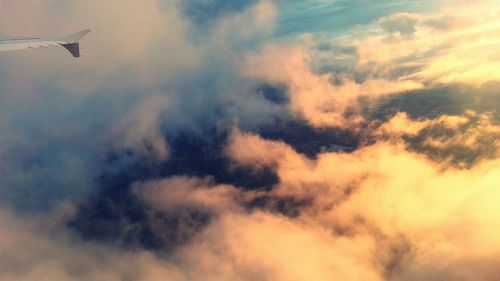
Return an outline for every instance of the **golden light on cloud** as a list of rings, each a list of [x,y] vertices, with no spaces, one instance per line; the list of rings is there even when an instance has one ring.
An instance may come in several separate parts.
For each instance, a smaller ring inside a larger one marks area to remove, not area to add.
[[[439,267],[435,271],[467,258],[490,260],[494,264],[500,248],[494,237],[500,225],[496,221],[499,215],[492,203],[500,199],[497,184],[500,180],[500,163],[497,159],[485,161],[469,169],[444,167],[418,154],[408,152],[402,143],[389,144],[384,142],[361,149],[353,154],[335,153],[321,154],[316,161],[311,162],[282,144],[273,144],[287,156],[276,157],[277,153],[268,153],[270,159],[276,159],[280,183],[273,192],[274,196],[288,196],[309,199],[311,203],[304,206],[299,221],[339,234],[330,234],[337,239],[353,239],[349,250],[360,251],[371,257],[364,260],[364,265],[380,275],[366,280],[383,280],[384,272],[380,272],[376,262],[396,263],[392,278],[401,278],[428,278],[437,272],[426,272],[424,267],[439,260]],[[230,147],[236,160],[244,164],[264,165],[265,161],[240,157],[241,153],[252,155],[253,148],[245,143],[256,136],[236,135]],[[455,125],[464,121],[450,116],[449,122],[444,118],[439,121]],[[359,237],[369,237],[372,242],[367,244],[354,242]],[[468,279],[464,272],[447,272],[452,276]],[[413,266],[425,266],[414,272],[405,264]],[[396,243],[393,249],[383,243]],[[261,141],[262,146],[271,146],[267,141]],[[401,256],[389,257],[401,250]],[[293,163],[287,159],[297,159]],[[415,131],[409,126],[409,132]]]
[[[402,78],[435,83],[468,83],[476,85],[480,85],[486,82],[500,79],[498,73],[500,56],[497,51],[500,40],[498,36],[500,32],[500,21],[498,15],[500,11],[500,5],[495,1],[470,1],[459,3],[453,7],[444,8],[440,13],[430,15],[422,14],[401,14],[385,18],[380,22],[384,30],[382,34],[359,38],[358,42],[360,58],[360,64],[374,63],[387,68],[406,66],[419,68],[416,72]],[[406,30],[400,30],[402,21],[411,27]]]
[[[432,13],[408,12],[389,14],[365,26],[351,26],[360,33],[330,39],[326,34],[305,34],[294,40],[277,36],[283,1],[206,1],[148,0],[143,2],[53,1],[22,4],[9,0],[0,2],[13,13],[0,18],[7,28],[18,30],[27,18],[43,22],[38,28],[56,28],[69,17],[93,24],[96,36],[87,43],[92,54],[78,62],[61,60],[47,65],[50,55],[31,61],[29,54],[0,67],[0,281],[69,280],[267,281],[388,281],[497,280],[500,275],[500,163],[499,84],[489,83],[500,79],[500,5],[494,1],[460,1]],[[470,92],[478,97],[458,100]],[[80,186],[90,189],[74,196]]]
[[[356,82],[352,77],[343,77],[340,85],[332,85],[333,76],[329,74],[317,74],[310,68],[307,52],[303,49],[287,45],[269,45],[260,52],[249,55],[242,69],[243,75],[254,79],[258,79],[266,82],[287,85],[291,101],[290,107],[293,111],[307,120],[314,127],[354,127],[364,120],[359,114],[349,118],[345,116],[347,111],[357,107],[357,98],[362,97],[371,97],[371,98],[413,90],[422,89],[424,85],[417,81],[397,79],[393,80],[377,78],[370,78],[360,83]]]

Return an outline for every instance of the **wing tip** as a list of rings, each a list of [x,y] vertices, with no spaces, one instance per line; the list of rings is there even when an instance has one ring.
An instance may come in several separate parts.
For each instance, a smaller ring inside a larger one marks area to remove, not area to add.
[[[66,36],[60,40],[69,44],[70,43],[77,43],[92,30],[89,29],[84,29],[76,33]]]
[[[69,51],[74,58],[79,58],[80,56],[80,48],[79,43],[70,43],[68,44],[61,44],[65,49]]]
[[[75,33],[67,36],[60,40],[65,42],[61,44],[61,45],[70,52],[73,57],[78,58],[80,57],[80,46],[79,41],[92,30],[88,29],[85,29]]]

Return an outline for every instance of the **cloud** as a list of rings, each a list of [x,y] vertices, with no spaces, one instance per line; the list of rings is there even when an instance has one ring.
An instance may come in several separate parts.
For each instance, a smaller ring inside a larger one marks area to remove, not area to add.
[[[371,78],[359,83],[347,75],[338,77],[327,74],[316,74],[309,65],[307,52],[303,49],[287,45],[269,45],[259,52],[247,56],[247,61],[242,70],[244,75],[270,83],[287,85],[290,98],[290,109],[316,127],[345,127],[358,125],[364,120],[359,113],[359,105],[356,100],[360,97],[367,97],[371,98],[423,88],[422,84],[412,81]],[[335,77],[340,80],[339,85],[332,84]],[[348,111],[354,111],[351,115]]]
[[[287,157],[277,157],[274,152],[265,155],[278,162],[277,167],[280,182],[272,193],[276,196],[291,196],[312,198],[312,204],[302,208],[299,220],[323,227],[341,236],[356,237],[367,235],[373,239],[376,247],[382,247],[371,260],[380,262],[382,267],[392,275],[407,278],[430,278],[431,272],[440,272],[445,280],[457,275],[466,280],[471,279],[452,265],[468,260],[465,266],[480,259],[486,267],[494,266],[499,249],[490,237],[496,227],[490,220],[495,216],[489,211],[489,202],[498,195],[495,188],[500,166],[497,159],[486,161],[467,169],[445,167],[444,172],[441,163],[433,163],[422,155],[409,152],[400,144],[381,143],[366,147],[351,154],[337,153],[320,154],[316,160],[307,160],[286,146],[274,143]],[[390,266],[391,247],[384,243],[397,245],[402,238],[408,246],[402,257],[394,257],[395,269]],[[236,139],[231,145],[248,148],[244,153],[250,155],[256,151],[244,141]],[[238,150],[232,148],[236,161],[242,160]],[[274,142],[261,140],[262,147],[272,146]],[[266,162],[256,159],[252,163],[257,166]],[[252,143],[257,143],[254,136],[238,136],[253,139]],[[467,232],[456,232],[461,229],[468,224]],[[432,267],[433,259],[440,259],[439,263]],[[297,163],[285,159],[303,159]],[[248,164],[248,160],[243,157],[242,165]],[[368,246],[361,251],[371,251]],[[491,248],[485,249],[486,243]],[[377,269],[376,262],[372,266]],[[420,265],[424,267],[416,269]]]
[[[204,253],[211,253],[207,256],[199,255],[191,261],[195,264],[201,265],[204,270],[202,276],[209,279],[234,280],[305,280],[311,278],[318,280],[328,280],[334,274],[346,280],[362,279],[367,280],[379,280],[376,273],[363,265],[366,257],[363,252],[356,252],[354,244],[370,247],[370,241],[362,237],[350,240],[339,239],[334,240],[323,230],[294,222],[282,217],[259,212],[246,216],[233,215],[225,216],[205,232],[197,241],[182,254],[191,256],[193,252]],[[220,264],[226,265],[221,269]]]
[[[158,161],[164,161],[168,156],[168,146],[163,136],[159,126],[161,113],[168,108],[168,99],[164,96],[159,95],[157,96],[153,96],[144,101],[135,111],[125,117],[121,123],[114,129],[118,132],[121,131],[125,134],[123,142],[124,149],[125,148],[139,149],[139,154],[145,155],[150,154],[148,158],[152,159],[157,158]]]
[[[401,140],[402,137],[409,143],[409,147],[416,150],[427,154],[438,161],[446,163],[448,161],[457,165],[465,167],[485,159],[496,159],[500,150],[498,139],[500,128],[498,124],[494,121],[491,113],[486,113],[478,114],[473,111],[468,111],[462,116],[455,116],[443,115],[434,119],[410,120],[406,113],[399,113],[381,126],[375,134],[380,138]]]
[[[0,246],[9,267],[2,277],[7,280],[31,280],[42,276],[56,280],[89,280],[133,278],[140,280],[153,280],[167,276],[172,280],[188,280],[204,278],[208,280],[306,280],[311,277],[327,281],[334,273],[346,280],[404,280],[408,279],[449,280],[456,278],[473,281],[478,275],[487,280],[495,277],[499,246],[496,240],[497,222],[494,210],[499,194],[496,189],[500,166],[498,159],[486,160],[468,169],[445,167],[428,159],[426,155],[408,151],[402,142],[382,142],[367,146],[353,153],[323,153],[312,159],[298,153],[284,142],[264,140],[257,135],[234,130],[226,152],[239,165],[258,167],[271,165],[277,172],[280,181],[270,190],[246,191],[235,186],[217,184],[208,179],[177,177],[137,183],[133,193],[151,207],[156,216],[196,210],[208,213],[211,218],[204,226],[193,233],[187,229],[177,230],[190,238],[164,257],[139,249],[134,253],[91,242],[83,243],[57,226],[50,232],[33,232],[37,224],[2,211],[2,221],[12,228],[2,230]],[[250,204],[264,195],[271,201],[298,199],[307,200],[307,204],[299,205],[297,215],[292,216]],[[465,117],[430,120],[426,128],[443,124],[454,129],[466,124]],[[157,227],[166,227],[164,220],[150,220]]]
[[[0,180],[2,194],[13,193],[12,198],[26,196],[34,186],[42,186],[35,197],[47,197],[39,201],[48,202],[50,197],[60,200],[78,198],[95,190],[95,179],[100,171],[95,170],[106,151],[130,150],[160,162],[167,160],[168,150],[164,135],[174,135],[183,130],[197,132],[236,120],[243,126],[255,127],[274,120],[276,116],[286,116],[286,110],[259,94],[257,84],[238,75],[242,53],[246,52],[249,44],[259,44],[271,35],[276,15],[273,3],[269,1],[260,1],[218,17],[211,27],[201,30],[202,26],[195,26],[177,1],[147,1],[141,3],[126,1],[119,4],[95,1],[52,1],[52,3],[4,1],[1,15],[2,33],[17,35],[36,35],[59,36],[84,27],[94,30],[82,44],[85,49],[82,59],[74,60],[64,55],[63,50],[40,50],[2,55],[0,108],[2,117],[0,122],[2,173],[9,175]],[[25,149],[13,149],[20,143]],[[50,209],[51,202],[42,206]]]
[[[469,14],[461,5],[431,15],[400,13],[380,19],[358,36],[317,45],[315,36],[304,35],[295,42],[277,39],[273,32],[279,16],[278,6],[270,1],[213,2],[209,1],[126,1],[122,3],[56,0],[49,3],[3,1],[0,16],[3,31],[36,33],[50,29],[58,32],[90,22],[94,35],[86,42],[90,55],[77,62],[59,58],[59,52],[47,50],[47,56],[28,52],[24,58],[9,53],[0,72],[0,197],[0,279],[7,280],[279,280],[377,280],[495,280],[498,275],[499,253],[497,208],[500,171],[497,112],[467,111],[460,115],[416,116],[401,112],[388,119],[372,120],[367,113],[375,101],[386,95],[435,91],[435,84],[478,84],[495,79],[496,60],[491,48],[497,40],[490,35],[497,30],[496,6],[487,7],[492,2],[472,2],[478,9]],[[361,145],[352,151],[316,151],[314,146],[333,143],[343,135],[336,127],[353,133]],[[340,57],[345,64],[331,71],[315,69],[315,60],[340,45],[333,62]],[[326,139],[304,143],[284,137],[289,129],[300,135],[299,123]],[[266,124],[277,131],[272,140],[263,137]],[[21,32],[27,19],[40,23]],[[474,62],[470,54],[480,54]]]
[[[7,7],[1,15],[2,33],[21,35],[61,36],[82,28],[92,28],[92,35],[82,45],[85,49],[83,59],[76,61],[64,55],[61,50],[47,50],[7,54],[2,59],[1,87],[2,119],[7,120],[0,125],[1,138],[6,148],[21,142],[28,153],[24,153],[20,150],[10,149],[3,162],[4,169],[11,172],[0,181],[2,193],[24,194],[32,192],[33,186],[38,186],[34,196],[48,203],[42,208],[49,208],[52,204],[45,197],[60,200],[77,198],[94,190],[95,167],[100,155],[110,147],[137,146],[132,149],[144,149],[141,140],[145,139],[156,151],[166,155],[165,145],[155,119],[160,117],[159,112],[152,114],[149,110],[157,105],[145,106],[147,100],[167,98],[161,89],[163,81],[168,83],[180,77],[186,71],[193,71],[197,63],[197,50],[187,37],[188,22],[183,19],[174,2],[167,1],[162,9],[159,1],[148,1],[139,5],[133,1],[123,2],[118,5],[96,1],[79,1],[68,3],[61,1],[19,3],[15,1],[3,1],[2,5]],[[124,132],[130,130],[126,141],[113,135],[113,130],[121,125]],[[158,56],[164,49],[170,50],[171,56]],[[153,111],[164,110],[162,100]],[[129,118],[138,121],[124,121],[126,115],[134,115]],[[24,193],[18,186],[31,190]],[[30,209],[26,206],[19,209]]]
[[[56,268],[32,253],[34,266],[24,267],[28,273],[50,272],[56,278],[75,278],[80,271],[71,271],[73,256],[82,255],[88,261],[85,275],[79,279],[99,280],[99,276],[122,278],[133,276],[141,281],[168,276],[173,280],[205,279],[210,280],[306,280],[312,277],[318,280],[327,280],[334,274],[346,280],[405,280],[409,279],[448,280],[455,278],[474,280],[478,275],[487,280],[495,277],[499,246],[495,234],[498,227],[494,210],[499,194],[496,190],[500,166],[498,159],[488,160],[467,169],[449,167],[445,169],[424,155],[406,150],[403,144],[383,142],[365,147],[353,153],[322,153],[314,160],[301,155],[282,142],[264,140],[253,134],[234,131],[227,152],[238,164],[259,166],[273,163],[279,175],[279,183],[270,191],[246,191],[235,186],[214,184],[210,179],[179,177],[137,183],[134,193],[162,215],[196,209],[211,214],[210,221],[184,244],[179,246],[165,258],[139,250],[133,256],[114,248],[111,252],[104,245],[67,246],[59,240],[57,244]],[[300,205],[298,216],[286,216],[279,212],[253,207],[249,203],[264,195],[273,200],[295,198],[309,198],[308,204]],[[67,253],[63,261],[58,260],[62,253]],[[255,158],[250,157],[257,152],[261,153]],[[101,264],[94,262],[100,256]],[[125,264],[134,264],[133,269]],[[20,279],[17,274],[12,279]]]
[[[237,203],[239,200],[243,201],[243,198],[237,200],[240,195],[239,190],[229,185],[215,185],[208,179],[204,179],[184,177],[173,177],[165,180],[149,182],[137,185],[134,189],[137,196],[156,209],[167,212],[183,208],[190,208],[216,214],[222,212],[226,212],[230,210],[237,210],[239,206]]]
[[[415,25],[417,24],[418,20],[414,15],[402,13],[394,14],[383,18],[379,20],[379,25],[387,32],[393,34],[395,33],[407,37],[413,35],[416,31]]]
[[[2,211],[0,221],[10,224],[10,228],[2,228],[2,237],[0,241],[0,248],[3,254],[0,260],[0,278],[7,281],[14,280],[54,280],[58,281],[75,280],[121,280],[131,278],[139,280],[156,280],[165,276],[176,281],[186,280],[180,269],[144,251],[129,253],[101,245],[87,244],[81,244],[76,238],[60,230],[56,235],[50,235],[37,231],[35,222],[31,221],[21,220]]]
[[[373,33],[357,39],[361,65],[375,64],[380,71],[390,71],[403,65],[417,69],[401,77],[410,80],[439,84],[464,83],[478,85],[499,79],[494,70],[498,68],[498,58],[495,53],[494,49],[498,39],[494,36],[498,31],[498,21],[495,15],[499,7],[494,1],[477,1],[471,2],[459,3],[453,7],[447,6],[435,14],[398,14],[387,17],[378,22],[385,32]],[[394,32],[404,36],[394,37]],[[403,19],[406,24],[400,24]]]

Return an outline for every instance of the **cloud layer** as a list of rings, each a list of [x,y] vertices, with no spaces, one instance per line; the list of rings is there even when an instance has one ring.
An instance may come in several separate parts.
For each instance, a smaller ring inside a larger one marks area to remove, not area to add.
[[[452,7],[443,0],[435,11],[386,14],[371,23],[340,31],[344,36],[331,38],[329,33],[275,35],[283,12],[283,1],[180,1],[158,0],[110,2],[86,1],[15,2],[0,1],[0,32],[14,34],[44,33],[47,29],[61,34],[84,26],[93,30],[82,59],[76,62],[55,49],[2,55],[0,76],[0,280],[332,280],[497,280],[500,255],[498,211],[500,172],[497,65],[498,5],[490,1],[461,1]],[[466,103],[458,97],[473,95],[481,96]],[[440,104],[429,112],[427,106]],[[391,4],[383,2],[379,10]]]

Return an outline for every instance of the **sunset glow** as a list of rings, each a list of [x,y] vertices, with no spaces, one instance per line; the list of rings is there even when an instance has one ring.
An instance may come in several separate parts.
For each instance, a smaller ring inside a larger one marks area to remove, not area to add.
[[[48,38],[84,29],[93,30],[80,42],[81,58],[66,57],[59,47],[0,52],[0,281],[128,280],[149,281],[389,281],[498,280],[500,271],[500,6],[498,0],[380,0],[121,0],[28,1],[0,0],[0,37],[40,35]]]

